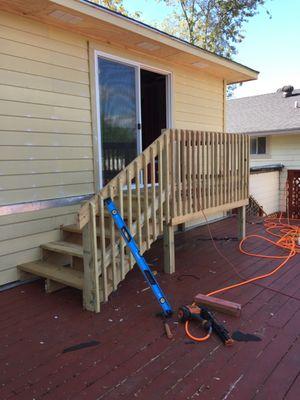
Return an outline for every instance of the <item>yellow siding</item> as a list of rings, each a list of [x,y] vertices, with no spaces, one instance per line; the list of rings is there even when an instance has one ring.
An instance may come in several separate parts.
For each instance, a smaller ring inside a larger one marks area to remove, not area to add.
[[[0,12],[0,205],[14,204],[32,201],[69,197],[94,192],[93,159],[87,41],[76,35],[16,16]],[[59,225],[73,223],[77,206],[72,206],[0,217],[0,285],[17,279],[17,271],[15,267],[18,263],[35,260],[40,257],[39,245],[49,241],[58,240],[60,236]]]
[[[94,191],[94,162],[93,141],[96,135],[96,129],[91,117],[90,79],[89,72],[88,40],[81,36],[1,11],[0,16],[0,206],[31,201],[66,197],[86,194]],[[222,131],[224,126],[224,82],[201,69],[198,70],[177,66],[171,61],[157,59],[123,48],[98,42],[89,44],[90,48],[135,61],[150,67],[164,70],[172,73],[172,126],[177,128]],[[0,217],[0,285],[17,279],[16,265],[22,262],[31,261],[40,258],[39,244],[59,239],[59,225],[73,223],[76,206]]]

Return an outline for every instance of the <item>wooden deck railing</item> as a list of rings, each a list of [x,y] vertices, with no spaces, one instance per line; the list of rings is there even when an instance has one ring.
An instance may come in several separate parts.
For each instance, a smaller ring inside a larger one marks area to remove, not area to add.
[[[109,293],[116,289],[118,284],[134,264],[134,259],[124,246],[124,242],[115,228],[114,223],[104,208],[104,199],[110,197],[116,202],[121,214],[125,219],[143,254],[160,235],[164,234],[166,251],[165,268],[169,273],[174,271],[173,226],[198,218],[206,211],[223,211],[248,204],[249,158],[249,141],[245,135],[179,130],[166,130],[163,134],[79,210],[77,223],[79,228],[83,229],[84,264],[84,291],[85,307],[96,312],[100,310],[100,301],[107,301]]]

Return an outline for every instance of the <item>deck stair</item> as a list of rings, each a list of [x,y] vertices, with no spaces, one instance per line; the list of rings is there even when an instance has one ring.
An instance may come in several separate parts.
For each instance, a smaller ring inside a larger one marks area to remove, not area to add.
[[[114,200],[143,254],[160,235],[164,237],[164,264],[165,272],[171,273],[175,271],[174,256],[174,226],[203,217],[203,210],[210,212],[226,211],[235,208],[244,208],[248,201],[249,161],[249,140],[245,135],[179,130],[165,130],[160,137],[114,178],[98,193],[80,207],[75,224],[61,227],[61,240],[43,244],[41,248],[42,255],[41,260],[18,265],[20,271],[45,278],[48,285],[52,282],[57,282],[57,286],[53,285],[54,289],[66,285],[82,290],[84,308],[99,313],[101,303],[106,302],[111,292],[117,289],[119,283],[133,267],[135,262],[125,245],[110,216],[104,206],[104,199],[110,197]]]

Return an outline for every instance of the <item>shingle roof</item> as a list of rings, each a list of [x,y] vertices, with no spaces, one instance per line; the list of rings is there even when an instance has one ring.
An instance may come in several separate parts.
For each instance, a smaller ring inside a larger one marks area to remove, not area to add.
[[[283,97],[283,93],[280,91],[273,93],[237,99],[228,100],[227,109],[227,131],[234,133],[238,132],[249,133],[274,132],[279,131],[292,131],[300,129],[300,88],[293,91],[292,96],[288,97]],[[295,107],[296,100],[298,103],[298,108]]]

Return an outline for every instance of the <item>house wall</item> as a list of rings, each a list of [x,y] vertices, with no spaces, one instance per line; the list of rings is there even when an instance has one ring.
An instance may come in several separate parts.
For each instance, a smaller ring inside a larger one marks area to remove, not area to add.
[[[269,214],[279,211],[279,201],[280,175],[279,171],[273,171],[271,172],[264,172],[250,175],[249,189],[251,194],[258,202],[263,208],[266,213]]]
[[[1,12],[0,17],[0,198],[0,205],[22,203],[30,201],[68,197],[94,192],[93,175],[93,161],[88,63],[87,43],[83,38],[26,19]],[[59,225],[70,224],[74,219],[74,213],[77,207],[73,206],[0,217],[0,285],[18,278],[15,266],[20,263],[35,260],[40,257],[39,244],[59,239]]]
[[[277,194],[279,207],[279,210],[285,211],[286,207],[286,190],[287,171],[290,169],[300,169],[300,132],[299,134],[285,135],[275,135],[268,137],[269,143],[268,142],[269,149],[267,155],[261,158],[251,158],[250,163],[251,166],[259,166],[278,163],[282,163],[284,167],[279,176],[279,194]],[[252,179],[252,174],[250,177],[250,186]],[[251,189],[250,192],[252,194]]]
[[[95,116],[92,120],[93,99],[90,92],[94,93],[93,82],[94,77],[90,73],[91,54],[93,48],[144,63],[152,67],[160,68],[172,72],[173,82],[173,126],[178,128],[221,131],[224,127],[224,82],[203,72],[177,66],[171,63],[152,58],[115,46],[102,43],[91,43],[83,37],[21,17],[0,11],[0,206],[40,200],[70,197],[94,192],[96,172],[93,163],[93,141],[96,137]],[[22,262],[34,261],[40,257],[39,244],[60,239],[59,225],[72,223],[78,206],[72,206],[4,216],[0,217],[0,285],[18,279],[16,265]]]

